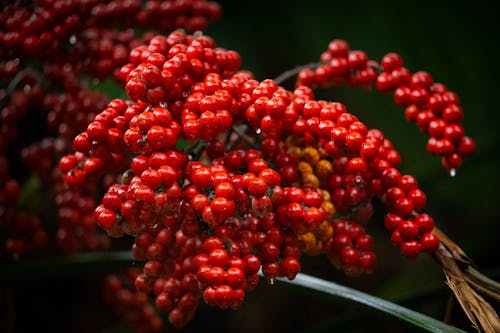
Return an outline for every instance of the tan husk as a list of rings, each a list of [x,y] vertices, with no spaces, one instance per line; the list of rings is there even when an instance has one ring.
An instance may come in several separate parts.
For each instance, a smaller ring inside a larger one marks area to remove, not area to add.
[[[500,320],[496,312],[490,304],[480,295],[473,289],[473,285],[482,291],[488,290],[487,294],[499,300],[500,295],[496,292],[489,289],[477,281],[472,281],[465,272],[469,266],[473,266],[472,261],[468,258],[463,250],[446,236],[443,232],[436,228],[434,231],[441,240],[440,246],[435,256],[437,260],[441,265],[446,278],[446,282],[469,319],[478,331],[483,331],[487,333],[495,333],[500,332]],[[465,267],[463,271],[460,267]]]

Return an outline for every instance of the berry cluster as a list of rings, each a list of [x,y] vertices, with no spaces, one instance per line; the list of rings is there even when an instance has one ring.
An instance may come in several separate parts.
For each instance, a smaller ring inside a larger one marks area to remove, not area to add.
[[[45,230],[53,227],[50,222],[43,219],[44,211],[41,215],[30,213],[36,209],[18,201],[14,189],[20,182],[31,181],[41,186],[52,185],[55,192],[55,204],[58,208],[57,216],[58,228],[56,235],[57,244],[66,252],[73,252],[84,247],[97,249],[102,247],[105,235],[96,232],[95,223],[84,217],[92,214],[95,195],[91,196],[87,191],[95,191],[95,184],[91,184],[78,190],[69,188],[57,167],[57,160],[64,154],[70,151],[72,138],[85,126],[89,117],[94,117],[98,110],[105,106],[106,97],[98,93],[83,89],[71,71],[65,72],[56,66],[49,66],[44,69],[44,79],[39,78],[40,74],[29,68],[22,68],[20,61],[16,59],[1,64],[0,71],[4,74],[1,81],[8,80],[9,84],[4,91],[2,102],[2,122],[0,126],[0,154],[6,159],[0,184],[4,184],[3,196],[7,198],[6,202],[2,199],[2,221],[8,232],[7,252],[10,257],[17,258],[27,255],[35,249],[39,250],[48,242],[48,236]],[[28,134],[19,131],[40,119],[46,122],[46,126],[37,129]],[[52,87],[63,87],[65,93],[48,93],[44,80],[49,80]],[[29,171],[34,176],[31,180],[23,177],[16,168]]]
[[[167,312],[170,322],[179,327],[191,319],[201,297],[208,304],[226,308],[238,308],[247,293],[256,287],[259,269],[271,284],[278,276],[293,279],[300,270],[301,253],[314,255],[325,253],[334,265],[353,275],[372,272],[376,262],[372,237],[366,234],[364,227],[373,213],[372,199],[380,198],[388,208],[384,226],[392,233],[391,239],[407,257],[414,258],[421,252],[433,253],[439,245],[439,239],[432,232],[434,222],[430,216],[419,212],[426,206],[426,197],[413,176],[400,174],[397,168],[401,159],[393,145],[379,130],[369,129],[339,103],[315,100],[311,89],[300,85],[291,93],[271,80],[256,81],[249,72],[237,71],[241,62],[238,53],[218,48],[210,37],[177,31],[167,36],[154,36],[147,45],[131,50],[130,62],[121,68],[118,75],[132,101],[114,100],[91,120],[85,131],[75,137],[74,146],[77,152],[61,159],[60,167],[71,187],[84,184],[101,175],[118,174],[118,182],[109,186],[94,214],[98,224],[114,238],[128,234],[136,238],[132,250],[135,258],[146,263],[134,282],[138,290],[153,294],[158,309]]]
[[[209,20],[218,19],[221,11],[218,3],[202,1],[75,1],[19,1],[6,5],[0,13],[0,105],[2,109],[0,127],[0,153],[2,164],[0,212],[2,219],[2,228],[7,230],[7,256],[17,258],[29,254],[32,244],[45,245],[47,241],[46,229],[57,229],[55,238],[59,247],[66,252],[75,252],[85,248],[96,249],[109,247],[109,239],[96,228],[97,224],[93,214],[99,191],[110,186],[109,180],[116,177],[109,168],[105,179],[100,179],[100,170],[99,147],[94,147],[94,157],[84,160],[81,153],[60,162],[61,170],[73,169],[77,164],[86,172],[96,175],[93,182],[83,184],[81,171],[77,170],[68,177],[63,176],[56,165],[61,157],[71,152],[73,139],[89,126],[89,122],[108,104],[108,97],[87,88],[90,84],[118,73],[121,66],[127,63],[130,51],[143,42],[148,41],[154,36],[153,31],[171,31],[178,28],[193,30],[203,29]],[[53,225],[53,218],[46,219],[47,214],[32,214],[33,208],[19,202],[14,192],[23,182],[34,181],[25,177],[25,171],[35,177],[34,183],[49,187],[54,191],[57,226]],[[115,160],[116,170],[121,174],[124,161]],[[81,184],[79,188],[69,187],[68,184]],[[149,32],[138,34],[138,28]],[[46,124],[33,129],[33,124]],[[84,144],[84,138],[79,137],[80,145]]]
[[[1,82],[0,165],[0,219],[9,232],[6,249],[14,258],[44,246],[48,236],[38,215],[26,212],[18,200],[24,178],[14,172],[18,165],[28,169],[37,181],[53,190],[58,246],[66,252],[106,249],[112,245],[111,238],[130,236],[132,255],[143,267],[107,279],[106,300],[139,331],[158,331],[164,326],[150,299],[175,327],[182,327],[192,318],[201,299],[211,306],[236,309],[259,282],[259,272],[272,284],[278,278],[294,279],[301,269],[301,256],[325,254],[335,266],[353,277],[375,270],[374,239],[364,230],[373,214],[373,200],[380,199],[387,208],[383,226],[391,233],[391,240],[407,258],[415,258],[420,252],[434,253],[440,245],[431,216],[423,212],[427,199],[414,176],[399,173],[400,155],[380,130],[370,129],[340,103],[316,100],[312,88],[344,84],[369,87],[375,85],[383,92],[394,91],[396,104],[406,107],[406,116],[430,136],[428,150],[442,157],[444,166],[451,171],[459,167],[462,158],[474,152],[474,142],[465,136],[461,123],[463,116],[456,96],[424,72],[410,73],[396,54],[387,54],[380,66],[361,51],[351,51],[346,41],[332,40],[318,68],[301,70],[294,91],[289,91],[270,79],[257,81],[250,72],[242,70],[239,53],[218,47],[212,38],[197,32],[192,35],[177,29],[198,30],[221,14],[217,4],[203,1],[72,1],[9,4],[0,15],[0,78]],[[88,89],[89,82],[114,76],[130,99],[112,99]],[[47,124],[38,132],[24,136],[19,132],[24,123],[42,120]],[[135,27],[171,32],[165,35],[148,32],[135,38]]]
[[[114,310],[117,314],[121,316],[133,327],[134,331],[148,333],[161,331],[164,326],[162,319],[156,311],[154,307],[150,302],[149,297],[146,292],[138,291],[134,286],[134,281],[139,273],[137,269],[130,268],[120,275],[110,275],[106,277],[104,285],[104,299]]]
[[[119,1],[90,1],[73,0],[69,1],[24,1],[23,5],[16,2],[5,7],[0,15],[0,46],[2,58],[35,58],[48,62],[71,65],[77,70],[101,79],[113,73],[115,69],[127,62],[129,52],[139,41],[134,38],[134,29],[140,28],[145,30],[170,31],[181,28],[191,31],[204,30],[209,20],[219,19],[221,12],[220,6],[214,2],[177,0],[173,1],[165,1],[151,0],[143,2],[137,0]],[[118,25],[122,30],[115,29]]]
[[[384,56],[379,66],[376,61],[370,60],[363,51],[355,50],[350,50],[349,44],[342,40],[336,39],[330,43],[327,50],[320,57],[321,64],[315,69],[304,69],[299,73],[296,84],[301,85],[326,87],[336,85],[364,86],[368,88],[374,85],[383,93],[393,92],[395,104],[405,108],[405,115],[408,120],[416,123],[421,131],[429,135],[427,149],[430,153],[441,157],[443,167],[453,175],[462,163],[463,158],[471,155],[475,150],[475,142],[469,137],[464,135],[464,130],[461,124],[463,117],[463,111],[459,104],[459,98],[455,93],[448,91],[447,87],[440,83],[435,83],[429,73],[422,71],[412,73],[404,67],[402,58],[397,53],[390,53]]]

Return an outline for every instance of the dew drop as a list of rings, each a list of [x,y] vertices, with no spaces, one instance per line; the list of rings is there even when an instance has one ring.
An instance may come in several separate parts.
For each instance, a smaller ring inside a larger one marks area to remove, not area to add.
[[[449,174],[451,177],[455,177],[456,175],[456,170],[457,169],[454,168],[450,169]]]
[[[77,40],[76,36],[75,35],[71,35],[69,39],[69,43],[72,45],[76,44]]]
[[[261,132],[262,132],[260,128],[259,127],[256,131],[257,134],[261,134]]]

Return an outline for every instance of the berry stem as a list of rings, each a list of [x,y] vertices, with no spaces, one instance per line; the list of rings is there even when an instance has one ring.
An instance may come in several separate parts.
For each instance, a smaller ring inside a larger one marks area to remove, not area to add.
[[[9,83],[9,84],[5,90],[5,93],[3,97],[0,101],[0,108],[2,108],[6,106],[9,98],[17,87],[23,78],[24,74],[21,70],[15,76]]]
[[[246,130],[248,129],[248,126],[244,124],[240,125],[236,125],[231,127],[232,131],[233,131],[244,141],[251,147],[253,148],[257,148],[256,146],[256,142],[251,137],[246,134]]]
[[[186,150],[192,157],[192,160],[199,160],[205,148],[205,143],[204,141],[199,139],[200,140],[198,140],[188,147],[187,146]]]
[[[276,84],[280,85],[282,84],[289,79],[299,74],[301,70],[308,69],[314,69],[321,65],[323,63],[319,62],[313,62],[307,64],[298,66],[291,69],[287,70],[279,75],[273,79]]]

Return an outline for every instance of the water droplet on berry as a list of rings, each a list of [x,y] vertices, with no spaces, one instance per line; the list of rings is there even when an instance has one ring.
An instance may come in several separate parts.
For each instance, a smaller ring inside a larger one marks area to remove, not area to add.
[[[449,170],[449,174],[451,177],[455,177],[456,175],[456,170],[457,169],[453,168]]]
[[[259,127],[256,131],[257,134],[261,134],[261,130]]]
[[[75,35],[71,35],[69,39],[69,43],[72,45],[76,44],[77,40],[76,36]]]

